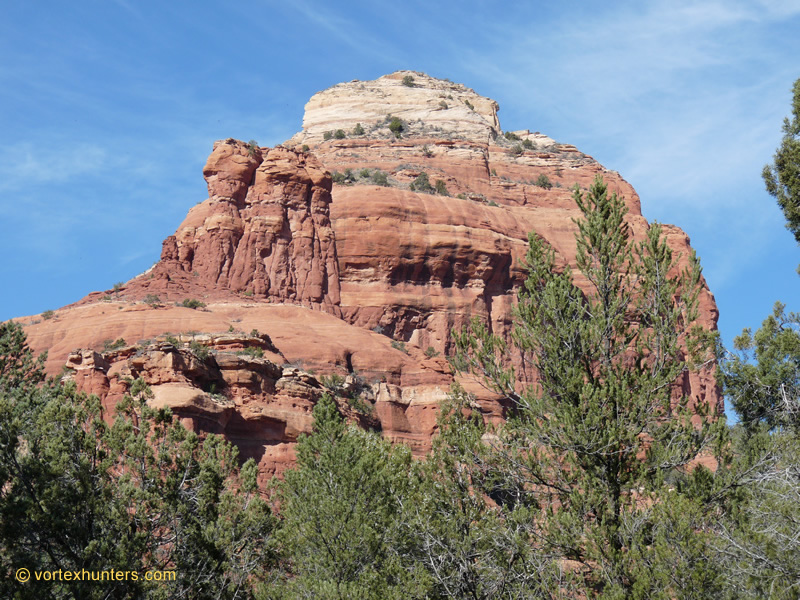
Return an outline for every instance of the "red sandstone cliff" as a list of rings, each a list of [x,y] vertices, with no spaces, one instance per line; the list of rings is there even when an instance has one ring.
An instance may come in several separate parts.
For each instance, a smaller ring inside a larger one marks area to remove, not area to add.
[[[575,209],[570,188],[587,187],[598,173],[626,200],[633,236],[642,237],[648,227],[635,192],[621,177],[575,149],[535,132],[519,131],[507,137],[501,133],[496,103],[463,86],[416,73],[399,72],[374,81],[342,83],[314,96],[306,107],[303,130],[282,146],[261,149],[233,140],[217,142],[203,171],[210,198],[191,209],[176,233],[165,240],[159,263],[118,290],[93,293],[47,320],[23,319],[32,348],[50,351],[48,369],[58,371],[67,359],[80,388],[100,394],[109,410],[126,390],[125,377],[142,377],[152,386],[157,404],[168,405],[190,426],[227,435],[246,455],[258,458],[265,477],[293,459],[293,444],[298,433],[309,430],[311,407],[322,392],[321,374],[350,376],[336,385],[343,397],[357,390],[363,402],[342,406],[363,423],[424,452],[435,426],[436,407],[452,381],[444,356],[450,349],[450,331],[475,315],[488,319],[497,333],[508,334],[516,289],[525,275],[519,267],[529,231],[534,230],[556,250],[560,266],[575,267]],[[693,401],[718,407],[721,399],[710,368],[679,383]],[[714,329],[718,315],[712,294],[706,289],[701,298],[702,323]],[[669,243],[687,258],[690,240],[678,227],[666,227]],[[92,351],[117,338],[126,339],[126,347],[102,356]],[[449,195],[419,192],[421,172]],[[502,409],[483,393],[486,414],[498,419]],[[177,305],[188,298],[205,302],[200,311]],[[213,351],[208,360],[197,359],[200,345]],[[402,127],[399,138],[389,127],[395,116]],[[401,83],[408,73],[414,77],[413,88]]]

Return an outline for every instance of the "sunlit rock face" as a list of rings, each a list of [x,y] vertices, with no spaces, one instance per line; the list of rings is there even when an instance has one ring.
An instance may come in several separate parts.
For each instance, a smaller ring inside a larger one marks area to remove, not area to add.
[[[418,134],[427,130],[456,138],[484,143],[500,132],[500,124],[497,117],[498,105],[495,101],[481,96],[463,85],[431,77],[423,73],[408,71],[399,71],[372,81],[354,81],[338,84],[314,95],[306,105],[302,131],[292,138],[291,144],[315,144],[323,141],[326,132],[335,132],[338,128],[350,133],[359,123],[367,134],[387,131],[392,116],[397,117],[405,122],[407,132]]]
[[[520,264],[530,231],[540,236],[556,251],[556,269],[575,269],[577,209],[571,196],[574,186],[586,189],[599,174],[625,201],[633,237],[641,240],[650,226],[641,213],[639,196],[623,178],[573,147],[528,130],[502,132],[496,102],[458,84],[407,70],[371,81],[342,83],[314,95],[307,105],[302,130],[281,146],[266,149],[232,139],[216,142],[203,171],[210,197],[189,210],[185,221],[164,241],[160,260],[151,269],[114,290],[93,293],[47,320],[22,319],[34,350],[49,350],[48,370],[56,374],[66,362],[81,389],[100,395],[108,415],[127,390],[127,377],[141,377],[151,385],[154,405],[169,406],[188,425],[200,431],[221,433],[239,445],[243,456],[258,459],[264,479],[292,464],[297,435],[310,431],[312,407],[324,390],[322,375],[340,375],[340,406],[351,418],[423,453],[429,449],[439,405],[454,380],[445,357],[452,349],[451,331],[476,316],[489,322],[494,333],[509,336],[516,293],[526,274]],[[721,410],[721,397],[710,366],[696,374],[683,374],[675,387],[697,404]],[[489,420],[502,419],[504,406],[474,381],[464,380]],[[691,252],[688,236],[676,226],[666,226],[667,241],[685,263]],[[705,286],[700,297],[700,323],[715,329],[718,315],[713,296]],[[104,344],[123,337],[125,348],[99,354]],[[195,353],[198,344],[210,350],[210,357],[201,361]],[[182,306],[189,299],[207,306]],[[364,404],[346,400],[356,393]],[[576,271],[576,284],[587,285]]]

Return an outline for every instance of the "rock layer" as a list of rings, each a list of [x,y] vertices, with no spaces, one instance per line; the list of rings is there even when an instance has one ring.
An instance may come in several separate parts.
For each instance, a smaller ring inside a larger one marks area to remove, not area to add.
[[[329,212],[331,181],[323,167],[313,156],[283,148],[263,149],[233,140],[216,142],[204,169],[209,193],[208,200],[192,208],[174,235],[164,241],[160,261],[148,272],[130,282],[123,290],[127,298],[158,296],[159,300],[172,300],[191,295],[201,298],[240,297],[324,307],[335,313],[340,298],[338,265]]]
[[[291,144],[314,144],[323,140],[326,132],[334,133],[340,129],[348,133],[359,125],[368,132],[391,133],[388,127],[393,116],[404,121],[407,132],[419,133],[426,129],[435,129],[438,133],[468,140],[483,142],[501,130],[497,114],[499,107],[495,101],[481,96],[463,85],[431,77],[423,73],[411,71],[399,71],[372,81],[355,81],[338,84],[314,95],[306,105],[302,132],[292,138]]]
[[[362,426],[384,431],[390,439],[408,444],[419,454],[427,451],[435,423],[436,407],[446,394],[449,382],[442,360],[421,371],[410,357],[401,360],[381,335],[364,332],[359,346],[371,354],[369,366],[376,366],[376,355],[388,361],[386,370],[351,374],[337,379],[318,376],[296,366],[301,360],[281,366],[287,360],[268,336],[238,333],[209,335],[192,333],[175,336],[161,336],[103,354],[90,350],[78,350],[69,354],[63,378],[75,381],[78,390],[101,396],[106,418],[113,418],[115,406],[130,389],[131,381],[140,378],[148,384],[152,394],[147,403],[154,408],[169,408],[186,427],[198,431],[223,435],[239,447],[242,459],[254,458],[259,464],[262,481],[281,472],[294,461],[294,446],[300,433],[311,433],[313,406],[324,392],[336,397],[345,416]],[[329,368],[336,363],[336,356],[327,356],[321,364]],[[354,352],[350,352],[346,361],[354,361]]]

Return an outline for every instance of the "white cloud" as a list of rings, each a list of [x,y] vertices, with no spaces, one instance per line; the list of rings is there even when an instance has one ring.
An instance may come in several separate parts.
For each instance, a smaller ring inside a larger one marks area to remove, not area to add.
[[[537,129],[566,142],[575,143],[644,188],[639,192],[671,191],[680,204],[682,197],[694,196],[692,203],[697,203],[699,190],[736,188],[742,179],[757,177],[777,138],[780,120],[776,113],[778,104],[788,110],[784,93],[797,75],[795,62],[783,57],[765,36],[775,35],[762,25],[800,14],[800,3],[754,2],[661,2],[608,9],[576,26],[573,20],[565,19],[546,30],[534,27],[495,46],[495,52],[468,52],[462,65],[515,103],[500,115],[536,119],[545,114],[566,130],[548,131],[537,123],[512,123]],[[711,194],[700,194],[704,203],[717,204],[729,201]],[[491,33],[499,37],[500,28]]]
[[[0,153],[0,191],[28,188],[40,184],[65,181],[82,178],[89,174],[100,172],[108,168],[108,153],[105,148],[95,144],[79,143],[55,147],[43,145],[35,145],[29,141],[5,147]]]
[[[323,3],[316,3],[305,0],[293,0],[284,4],[285,7],[297,11],[308,21],[360,54],[393,63],[397,63],[401,58],[403,53],[395,47],[391,46],[385,38],[378,38],[360,25],[359,21],[341,16],[345,13],[340,10],[339,4]],[[330,11],[329,7],[336,7]]]
[[[559,11],[559,18],[538,23],[530,13],[508,36],[508,23],[494,23],[474,45],[474,50],[451,47],[450,52],[460,52],[461,77],[477,88],[490,89],[501,105],[500,119],[504,126],[537,129],[563,142],[573,143],[630,181],[642,197],[643,212],[648,218],[679,224],[690,234],[705,263],[712,290],[740,290],[744,280],[766,263],[775,262],[776,238],[784,236],[782,217],[760,181],[761,167],[769,161],[780,137],[780,123],[789,110],[791,83],[800,75],[796,58],[800,53],[800,38],[780,33],[800,30],[800,2],[757,1],[658,1],[650,3],[610,3],[603,9],[585,11],[585,19],[576,22],[575,15]]]

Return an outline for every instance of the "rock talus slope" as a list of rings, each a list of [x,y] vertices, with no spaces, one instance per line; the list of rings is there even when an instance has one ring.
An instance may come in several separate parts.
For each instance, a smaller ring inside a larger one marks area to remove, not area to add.
[[[525,275],[520,266],[530,230],[545,239],[557,252],[557,268],[575,268],[575,208],[571,188],[587,188],[598,174],[626,200],[633,237],[642,238],[649,226],[642,214],[638,195],[624,179],[574,148],[534,131],[502,132],[496,103],[459,84],[404,70],[372,81],[341,83],[313,96],[307,105],[302,130],[281,146],[265,149],[230,139],[216,143],[204,169],[210,198],[191,209],[175,234],[164,241],[160,261],[151,269],[114,290],[93,293],[47,320],[23,319],[32,348],[50,351],[48,367],[54,373],[66,363],[80,388],[100,395],[110,414],[133,376],[144,378],[154,391],[153,403],[168,406],[192,428],[224,434],[239,446],[244,456],[257,458],[265,478],[292,463],[296,435],[310,429],[310,409],[325,389],[334,391],[350,417],[424,453],[435,430],[436,410],[453,380],[444,357],[452,349],[451,331],[476,316],[488,321],[495,333],[509,334],[515,294]],[[721,411],[721,397],[710,366],[676,383],[695,402]],[[502,419],[503,406],[473,382],[467,381],[489,419]],[[700,299],[701,324],[715,329],[718,314],[712,293],[705,287]],[[688,236],[675,226],[666,227],[668,243],[686,259],[691,251]],[[206,304],[196,310],[182,304],[186,299]]]

